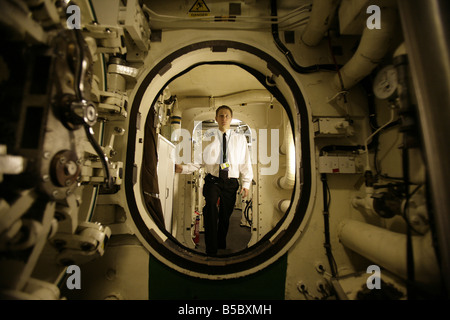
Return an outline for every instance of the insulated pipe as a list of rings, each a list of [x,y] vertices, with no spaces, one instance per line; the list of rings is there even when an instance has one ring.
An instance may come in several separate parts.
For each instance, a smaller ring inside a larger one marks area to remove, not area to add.
[[[276,204],[276,208],[283,213],[286,213],[290,205],[291,201],[287,199],[281,199],[283,200],[278,200]]]
[[[346,247],[354,251],[402,278],[407,280],[406,241],[406,235],[394,232],[358,221],[352,220],[345,220],[339,225],[338,236],[342,244]],[[431,232],[429,232],[423,236],[412,236],[414,255],[415,278],[418,283],[429,286],[438,287],[441,281],[439,268],[432,244]]]
[[[183,98],[177,98],[178,104],[179,110],[180,108],[181,113],[186,110],[194,108],[209,108],[210,106],[210,98],[208,97],[187,97]]]
[[[301,39],[308,46],[317,46],[322,39],[329,28],[333,17],[338,6],[341,0],[314,0],[312,7],[311,14],[309,18],[308,23],[304,32]]]
[[[286,171],[284,176],[277,180],[277,184],[280,188],[284,189],[288,189],[288,190],[293,188],[295,183],[295,148],[292,131],[291,126],[285,125],[285,135],[286,153]]]
[[[179,107],[182,111],[192,108],[204,107],[207,108],[212,107],[218,108],[220,105],[237,106],[250,103],[268,103],[272,101],[274,97],[266,90],[260,89],[255,89],[218,97],[206,98],[190,98],[190,97],[178,99]]]
[[[342,85],[338,74],[336,74],[333,80],[335,88],[340,91],[350,89],[365,77],[370,74],[386,54],[392,43],[396,27],[396,11],[392,8],[384,7],[380,16],[381,22],[381,29],[370,29],[365,26],[362,35],[360,43],[353,57],[339,70],[342,78]]]
[[[288,140],[284,137],[286,137],[286,131],[285,134],[283,137],[282,142],[279,149],[280,154],[285,155],[287,154],[288,144]],[[286,114],[283,114],[282,121],[282,127],[285,128],[291,125],[288,118]]]
[[[175,131],[176,133],[176,130],[181,128],[182,114],[182,113],[178,105],[178,100],[175,100],[172,110],[171,121],[171,127],[172,135]],[[173,138],[172,136],[172,141],[177,141],[179,140],[179,136],[174,136]]]
[[[254,89],[256,90],[250,90],[228,95],[219,97],[211,98],[213,101],[215,106],[218,107],[222,105],[235,106],[242,105],[246,103],[269,103],[273,100],[273,96],[266,90],[260,90]]]

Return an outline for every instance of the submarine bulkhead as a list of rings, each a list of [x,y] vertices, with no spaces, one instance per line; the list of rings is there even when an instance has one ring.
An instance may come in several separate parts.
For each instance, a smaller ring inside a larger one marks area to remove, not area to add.
[[[2,45],[0,49],[0,130],[0,295],[2,299],[37,300],[174,300],[213,299],[286,300],[447,299],[450,287],[449,152],[445,137],[450,137],[449,1],[359,0],[243,0],[233,1],[201,0],[177,1],[125,0],[30,1],[2,0],[0,14]],[[175,165],[202,164],[211,152],[212,131],[218,128],[216,109],[224,104],[233,110],[230,130],[246,140],[253,174],[248,197],[238,195],[231,217],[226,247],[213,256],[205,252],[205,167],[199,165],[191,174],[176,173]]]

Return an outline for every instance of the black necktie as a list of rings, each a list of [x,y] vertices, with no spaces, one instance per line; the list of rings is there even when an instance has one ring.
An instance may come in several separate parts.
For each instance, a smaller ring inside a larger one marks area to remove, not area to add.
[[[226,133],[223,133],[223,152],[222,163],[226,163],[227,161],[227,156],[226,154],[227,148]]]
[[[226,154],[227,148],[226,133],[223,133],[222,154],[222,164],[226,163],[227,162],[227,158]],[[229,178],[228,177],[228,168],[221,169],[223,168],[220,165],[219,170],[219,177],[225,179]]]

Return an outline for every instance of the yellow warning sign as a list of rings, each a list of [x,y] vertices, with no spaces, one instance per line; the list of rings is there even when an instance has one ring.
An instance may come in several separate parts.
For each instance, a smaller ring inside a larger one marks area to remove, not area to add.
[[[189,16],[194,17],[204,16],[208,16],[210,12],[210,11],[204,0],[196,0],[195,2],[189,11]]]

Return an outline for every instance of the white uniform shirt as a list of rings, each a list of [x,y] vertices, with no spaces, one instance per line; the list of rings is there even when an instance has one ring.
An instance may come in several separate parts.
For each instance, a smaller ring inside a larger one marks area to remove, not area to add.
[[[237,133],[230,129],[228,129],[226,133],[227,145],[227,161],[230,165],[228,175],[229,178],[239,178],[240,174],[242,175],[242,187],[248,189],[249,189],[253,178],[253,174],[250,153],[248,149],[247,141],[244,135]],[[202,154],[202,162],[198,161],[190,164],[182,165],[182,174],[189,174],[203,167],[205,168],[205,172],[218,177],[219,175],[219,164],[221,163],[222,155],[222,137],[223,133],[217,129],[210,129],[204,134],[202,143],[207,144]]]

